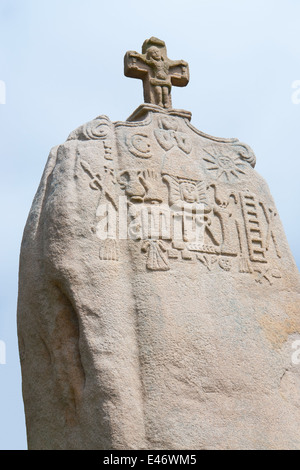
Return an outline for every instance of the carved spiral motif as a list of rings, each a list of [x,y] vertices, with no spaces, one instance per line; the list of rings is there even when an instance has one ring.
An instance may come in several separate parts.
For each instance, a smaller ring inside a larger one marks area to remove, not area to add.
[[[109,132],[110,128],[110,123],[109,119],[105,116],[101,116],[101,117],[87,123],[85,126],[84,132],[89,139],[98,140],[105,139],[107,136]]]
[[[247,145],[243,143],[239,142],[238,142],[233,146],[235,147],[237,152],[241,159],[247,162],[254,168],[256,164],[256,157],[252,149]]]

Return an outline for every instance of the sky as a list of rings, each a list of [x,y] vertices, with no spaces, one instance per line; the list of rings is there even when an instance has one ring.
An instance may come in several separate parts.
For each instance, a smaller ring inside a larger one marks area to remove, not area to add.
[[[295,260],[300,268],[299,232],[300,228],[299,140],[300,130],[300,0],[152,0],[148,2],[133,0],[0,0],[0,179],[2,226],[0,236],[0,450],[21,450],[27,448],[16,330],[16,314],[18,279],[18,261],[23,229],[50,150],[54,146],[64,142],[73,129],[101,114],[107,114],[112,121],[125,120],[143,101],[142,82],[124,77],[123,58],[127,50],[141,51],[143,40],[155,36],[166,41],[169,59],[186,59],[190,68],[190,84],[185,88],[172,88],[173,108],[191,110],[193,126],[208,134],[221,137],[236,137],[254,150],[257,158],[257,170],[266,180],[273,196]]]

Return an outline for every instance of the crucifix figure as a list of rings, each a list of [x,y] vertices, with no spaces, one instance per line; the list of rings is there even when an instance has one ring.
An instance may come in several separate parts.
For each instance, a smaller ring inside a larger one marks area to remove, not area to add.
[[[142,50],[142,54],[132,51],[127,52],[124,58],[124,73],[126,77],[143,79],[144,97],[145,102],[157,105],[166,108],[172,108],[171,95],[171,89],[172,85],[182,87],[187,85],[189,81],[189,72],[188,63],[182,60],[173,61],[168,59],[165,41],[152,37],[143,43]]]

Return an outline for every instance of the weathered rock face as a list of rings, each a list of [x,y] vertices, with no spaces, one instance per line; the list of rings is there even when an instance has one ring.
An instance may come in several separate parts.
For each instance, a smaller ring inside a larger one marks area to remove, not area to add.
[[[145,103],[127,121],[112,123],[107,116],[101,116],[74,131],[64,144],[52,150],[26,225],[21,252],[18,316],[18,324],[29,449],[300,449],[300,366],[292,363],[292,345],[300,333],[300,280],[274,202],[264,181],[254,170],[255,156],[249,147],[235,139],[220,139],[203,134],[190,124],[190,113]]]
[[[19,307],[18,318],[24,394],[29,444],[33,449],[192,448],[300,448],[300,388],[299,369],[291,361],[291,344],[300,328],[299,305],[299,277],[267,186],[254,169],[255,157],[249,148],[238,141],[213,138],[195,130],[181,112],[167,112],[154,107],[141,107],[142,120],[112,123],[104,115],[73,132],[66,143],[52,150],[26,226],[21,253]]]

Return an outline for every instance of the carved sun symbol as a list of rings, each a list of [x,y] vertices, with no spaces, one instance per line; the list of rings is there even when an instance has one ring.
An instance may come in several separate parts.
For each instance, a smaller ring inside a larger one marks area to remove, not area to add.
[[[203,158],[207,165],[207,169],[213,172],[216,178],[217,179],[222,180],[226,182],[233,182],[237,180],[241,175],[245,175],[246,164],[241,161],[240,157],[233,158],[223,154],[224,155],[217,156],[213,155],[204,149],[208,156]]]

